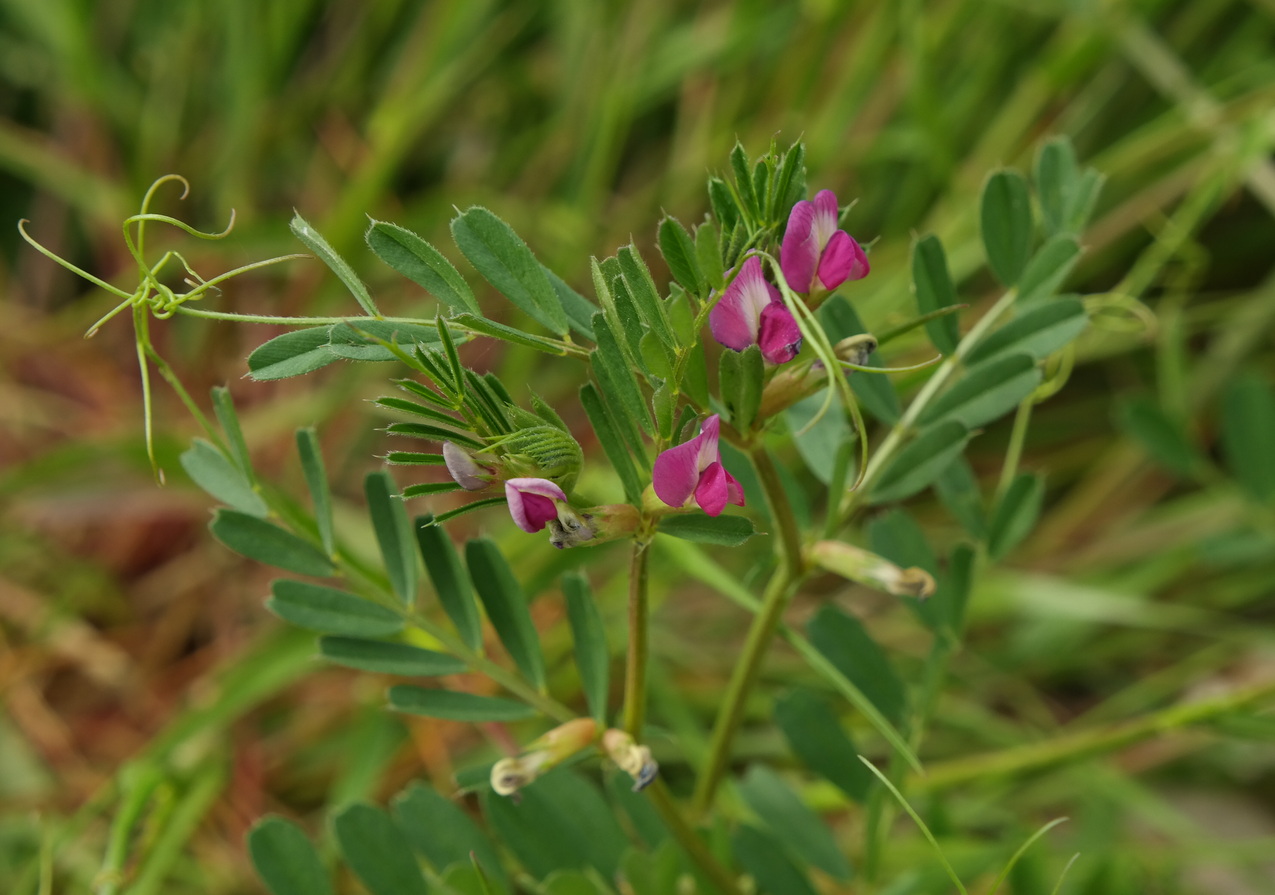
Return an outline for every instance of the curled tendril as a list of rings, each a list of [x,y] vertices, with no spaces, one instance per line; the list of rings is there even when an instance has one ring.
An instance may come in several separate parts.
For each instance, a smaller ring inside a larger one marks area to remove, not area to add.
[[[57,255],[34,239],[27,231],[25,219],[18,222],[19,233],[28,244],[51,260],[120,300],[118,304],[95,322],[86,332],[85,337],[90,338],[104,325],[126,310],[131,310],[143,398],[144,431],[148,457],[158,479],[163,480],[155,458],[153,435],[153,415],[150,369],[151,363],[177,392],[180,398],[202,419],[197,407],[173,372],[151,344],[149,333],[149,319],[166,320],[178,312],[186,302],[199,300],[210,290],[218,290],[218,284],[238,275],[287,260],[308,257],[298,254],[281,256],[243,266],[205,281],[179,252],[168,250],[152,266],[145,259],[146,224],[151,222],[169,225],[199,239],[222,239],[232,231],[236,216],[232,209],[226,228],[218,232],[202,231],[174,217],[150,212],[150,206],[160,188],[171,181],[182,185],[181,200],[190,194],[190,183],[181,175],[167,174],[154,181],[143,196],[138,213],[123,220],[122,231],[127,250],[138,265],[139,281],[135,289],[130,293],[91,274]],[[181,293],[159,281],[159,274],[172,262],[179,263],[186,273],[184,282],[189,288]]]
[[[836,355],[835,350],[814,314],[788,284],[778,260],[768,253],[758,253],[770,264],[784,303],[793,315],[804,338],[823,365],[829,381],[829,388],[822,404],[816,413],[796,435],[801,435],[808,431],[831,410],[834,396],[840,399],[843,409],[851,415],[855,434],[860,446],[860,460],[856,479],[850,490],[858,488],[862,481],[868,464],[868,446],[862,413],[846,378],[833,372],[844,364]]]

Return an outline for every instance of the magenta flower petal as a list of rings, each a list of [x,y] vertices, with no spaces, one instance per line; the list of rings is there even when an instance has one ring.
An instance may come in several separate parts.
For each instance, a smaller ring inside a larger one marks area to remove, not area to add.
[[[703,510],[711,516],[719,515],[727,503],[744,506],[744,497],[741,486],[721,465],[719,445],[720,417],[715,414],[706,418],[701,426],[701,433],[683,444],[662,452],[655,462],[652,485],[658,497],[670,506],[681,508],[692,495]]]
[[[761,314],[758,340],[763,358],[771,364],[781,364],[792,360],[800,350],[803,337],[796,321],[786,306],[780,301],[774,301]]]
[[[507,491],[510,484],[521,492],[535,494],[556,500],[565,502],[569,499],[561,487],[552,481],[541,478],[524,477],[526,478],[513,478],[506,481]]]
[[[832,191],[824,189],[818,192],[812,201],[813,208],[812,223],[812,229],[819,252],[824,252],[833,236],[838,230],[839,209],[835,195]]]
[[[714,517],[720,515],[727,503],[729,495],[729,491],[726,472],[720,461],[714,461],[703,471],[694,492],[696,501],[706,514]]]
[[[505,481],[505,491],[511,516],[520,528],[528,532],[537,532],[543,529],[550,520],[558,518],[556,500],[566,501],[566,496],[559,486],[545,479],[533,478],[516,478]]]
[[[821,247],[814,232],[815,206],[811,201],[801,200],[794,205],[790,213],[781,247],[781,269],[788,284],[794,291],[804,293],[809,291],[818,264]]]
[[[833,235],[823,252],[818,268],[818,277],[826,289],[834,289],[845,281],[861,279],[867,275],[870,268],[866,254],[858,243],[844,231],[838,230]]]
[[[715,339],[721,344],[734,350],[741,351],[756,342],[761,314],[771,302],[778,299],[778,291],[765,280],[760,261],[754,256],[746,260],[723,296],[713,308],[709,316],[710,329]]]
[[[663,451],[655,460],[652,475],[652,486],[657,496],[667,505],[678,508],[682,507],[694,492],[699,479],[700,471],[698,462],[703,434],[675,447]]]

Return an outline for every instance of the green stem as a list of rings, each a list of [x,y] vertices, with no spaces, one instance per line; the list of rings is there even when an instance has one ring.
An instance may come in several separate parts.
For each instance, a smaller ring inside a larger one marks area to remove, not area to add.
[[[1238,689],[1218,698],[1178,705],[1128,721],[1057,736],[1049,740],[973,757],[928,765],[926,775],[913,777],[910,782],[915,789],[935,792],[977,780],[1004,779],[1118,750],[1150,737],[1212,720],[1275,698],[1275,678]]]
[[[746,702],[758,678],[766,651],[778,628],[782,613],[797,582],[784,565],[773,575],[763,596],[761,609],[749,630],[742,653],[735,667],[715,723],[710,744],[708,761],[697,783],[694,800],[696,815],[706,814],[713,801],[729,760],[731,743],[743,717]]]
[[[1012,288],[1002,296],[963,338],[951,356],[937,369],[910,404],[900,421],[893,427],[878,449],[874,452],[861,477],[856,490],[850,493],[841,515],[845,520],[868,493],[871,485],[914,429],[923,411],[960,366],[964,358],[994,324],[1016,301],[1018,293]]]
[[[772,457],[762,446],[758,445],[750,451],[750,457],[765,495],[771,517],[778,531],[781,558],[794,578],[798,577],[804,572],[804,561],[801,540],[800,528]]]
[[[1009,443],[995,495],[995,503],[999,504],[1009,489],[1017,475],[1034,403],[1033,396],[1029,396],[1019,406],[1016,413]]]
[[[763,446],[757,445],[749,453],[765,495],[773,523],[778,530],[780,565],[770,579],[759,610],[749,630],[742,654],[735,667],[714,726],[707,763],[697,783],[694,802],[697,813],[703,815],[711,805],[728,763],[732,742],[742,720],[747,700],[758,678],[766,652],[779,627],[783,611],[804,570],[800,530],[787,495],[772,459]]]
[[[738,895],[741,891],[735,878],[715,857],[701,838],[685,819],[672,798],[662,780],[657,779],[647,790],[654,806],[675,839],[723,895]]]
[[[629,634],[624,689],[624,726],[626,731],[636,739],[640,740],[645,718],[647,679],[647,667],[649,656],[648,625],[649,605],[648,586],[649,544],[635,539],[631,558],[628,615]]]

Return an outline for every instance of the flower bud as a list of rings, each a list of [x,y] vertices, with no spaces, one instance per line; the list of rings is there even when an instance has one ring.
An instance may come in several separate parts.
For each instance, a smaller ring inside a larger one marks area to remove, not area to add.
[[[453,480],[467,491],[482,490],[490,485],[490,477],[493,471],[476,463],[470,455],[461,448],[451,442],[442,442],[442,452],[446,467]]]

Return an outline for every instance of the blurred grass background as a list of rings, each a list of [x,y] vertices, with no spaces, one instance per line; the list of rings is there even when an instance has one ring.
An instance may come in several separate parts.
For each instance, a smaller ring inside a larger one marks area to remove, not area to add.
[[[1275,676],[1275,519],[1213,465],[1177,473],[1154,461],[1117,423],[1127,401],[1153,400],[1216,460],[1218,395],[1240,373],[1271,381],[1275,303],[1275,5],[1269,0],[899,0],[895,2],[399,2],[176,3],[0,0],[0,222],[28,218],[37,240],[108,280],[130,282],[119,226],[157,175],[183,173],[194,187],[184,204],[163,192],[156,208],[215,231],[235,207],[238,225],[223,243],[195,243],[153,230],[155,245],[178,246],[204,275],[296,248],[285,225],[293,206],[306,215],[375,287],[386,312],[431,316],[433,303],[362,249],[365,214],[408,226],[452,254],[446,228],[453,206],[486,205],[510,222],[552,268],[586,292],[588,255],[607,255],[632,235],[650,255],[661,209],[692,222],[705,211],[704,174],[722,168],[737,136],[752,151],[804,136],[812,185],[858,199],[852,232],[875,244],[872,275],[852,296],[870,326],[906,315],[910,236],[937,231],[974,309],[994,292],[977,244],[976,199],[985,172],[1001,163],[1026,168],[1042,139],[1063,132],[1108,179],[1074,287],[1140,297],[1156,314],[1156,325],[1097,326],[1083,341],[1069,387],[1035,413],[1024,464],[1049,472],[1046,512],[1038,531],[973,593],[969,637],[922,754],[948,784],[917,797],[953,855],[1002,842],[1006,853],[1043,819],[1072,816],[1015,871],[1014,893],[1048,892],[1071,853],[1082,852],[1062,891],[1096,893],[1275,892],[1275,723],[1261,714],[1238,715],[1209,729],[1173,730],[1079,760],[962,768],[959,759],[1027,747]],[[0,878],[33,893],[42,842],[60,891],[88,891],[113,858],[109,818],[137,787],[138,770],[161,766],[165,812],[151,822],[146,862],[128,866],[131,892],[257,892],[241,843],[245,827],[269,809],[305,816],[356,797],[383,798],[419,775],[442,786],[482,740],[470,727],[386,715],[379,681],[312,663],[312,644],[261,611],[267,577],[206,537],[207,502],[174,462],[195,429],[160,385],[161,453],[171,484],[157,489],[145,462],[132,340],[121,320],[87,342],[80,335],[110,305],[0,227],[0,501]],[[196,393],[229,381],[265,474],[296,484],[291,429],[316,422],[349,516],[358,513],[358,481],[386,446],[367,407],[389,368],[345,366],[290,383],[242,383],[243,359],[272,329],[184,321],[156,328],[160,348]],[[656,614],[656,719],[687,737],[709,721],[747,619],[706,589],[684,588]],[[287,314],[354,308],[317,262],[300,262],[229,283],[221,309]],[[474,344],[466,356],[569,406],[579,370]],[[910,826],[900,824],[880,879],[928,891],[939,870]],[[855,603],[913,678],[923,652],[909,615],[870,600]],[[778,758],[784,751],[761,700],[739,745],[746,756]],[[503,542],[539,590],[564,560],[512,537]],[[810,793],[851,850],[862,820],[817,786]],[[1008,421],[980,440],[974,467],[992,487]],[[942,511],[920,502],[915,512],[937,540],[956,535]],[[620,643],[620,593],[604,579],[596,582]],[[765,678],[770,691],[800,673],[779,651]],[[540,601],[541,622],[565,650],[556,601]],[[663,563],[653,574],[671,588],[681,572]]]

